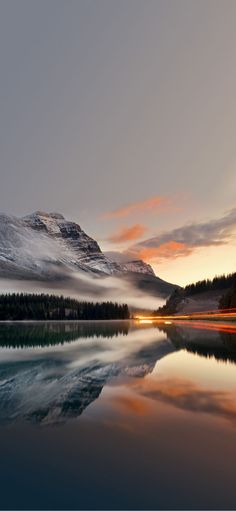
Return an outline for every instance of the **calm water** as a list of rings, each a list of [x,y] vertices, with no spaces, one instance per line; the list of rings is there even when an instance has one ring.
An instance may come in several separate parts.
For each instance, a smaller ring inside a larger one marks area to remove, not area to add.
[[[167,324],[124,322],[95,322],[90,323],[0,324],[0,478],[1,484],[0,509],[236,509],[236,327],[211,323]]]

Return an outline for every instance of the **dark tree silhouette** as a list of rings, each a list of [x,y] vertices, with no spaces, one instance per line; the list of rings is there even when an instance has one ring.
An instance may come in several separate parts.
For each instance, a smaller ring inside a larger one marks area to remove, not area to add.
[[[236,307],[236,273],[230,273],[232,274],[217,276],[211,280],[207,279],[190,284],[183,288],[176,289],[167,300],[165,305],[154,312],[154,314],[166,315],[175,313],[178,305],[184,298],[193,296],[202,293],[213,291],[221,292],[222,291],[222,297],[219,303],[219,308],[223,308]],[[223,294],[225,292],[227,294]]]
[[[234,283],[232,287],[222,296],[219,302],[219,309],[225,309],[232,308],[236,308],[236,283]]]
[[[0,320],[86,320],[119,319],[129,319],[129,310],[127,305],[109,302],[98,302],[96,303],[83,301],[81,302],[75,299],[52,295],[44,294],[36,294],[15,293],[11,294],[0,294]]]
[[[128,335],[130,325],[128,321],[109,321],[104,320],[97,323],[92,321],[70,322],[70,324],[62,322],[27,322],[22,324],[5,322],[0,324],[0,346],[17,348],[30,347],[39,347],[69,343],[80,338],[112,338],[121,335]]]

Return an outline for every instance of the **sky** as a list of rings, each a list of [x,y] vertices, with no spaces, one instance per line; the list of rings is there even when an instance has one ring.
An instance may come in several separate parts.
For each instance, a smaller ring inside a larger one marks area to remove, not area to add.
[[[124,253],[126,257],[142,257],[153,266],[158,276],[174,283],[184,284],[217,274],[236,271],[236,199],[236,142],[236,68],[235,64],[236,42],[236,0],[92,0],[1,0],[0,7],[0,112],[0,211],[20,217],[36,210],[61,212],[67,218],[78,222],[86,232],[98,240],[103,251]]]

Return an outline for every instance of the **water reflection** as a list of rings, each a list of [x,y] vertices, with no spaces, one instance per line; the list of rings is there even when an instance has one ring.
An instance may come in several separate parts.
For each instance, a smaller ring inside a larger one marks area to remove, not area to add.
[[[117,337],[119,335],[128,335],[129,327],[130,326],[129,321],[98,321],[88,322],[69,322],[15,323],[0,323],[0,347],[11,347],[15,348],[51,346],[70,342],[80,338],[104,337],[107,338]]]
[[[199,356],[212,357],[221,361],[229,361],[235,363],[236,361],[236,324],[227,324],[221,325],[216,323],[184,322],[182,324],[174,323],[167,326],[165,323],[163,326],[157,325],[157,328],[165,332],[168,338],[172,342],[176,349],[185,349],[189,352],[198,354]]]
[[[0,324],[1,361],[0,366],[0,424],[14,423],[19,420],[50,426],[64,423],[71,419],[78,417],[94,402],[99,398],[104,388],[113,388],[113,405],[138,414],[149,413],[150,402],[163,403],[186,411],[208,413],[236,422],[235,391],[216,388],[210,389],[202,382],[203,366],[195,355],[205,358],[208,365],[204,370],[209,371],[208,357],[224,362],[236,362],[236,333],[224,331],[214,331],[210,328],[194,328],[194,325],[162,324],[158,323],[148,324],[123,321],[119,322],[7,324]],[[189,353],[187,360],[192,373],[184,376],[185,353]],[[176,360],[177,374],[171,368],[170,362]],[[170,365],[164,371],[164,378],[161,371],[167,359]],[[114,387],[123,390],[114,398]],[[199,368],[195,381],[192,374]]]
[[[9,509],[234,509],[236,497],[235,481],[236,427],[235,327],[210,324],[180,324],[140,323],[132,322],[9,324],[0,324],[0,386],[1,508]]]
[[[137,383],[129,385],[131,390],[135,393],[136,399],[136,405],[138,402],[138,398],[147,398],[152,400],[157,403],[161,403],[176,408],[185,412],[190,412],[194,414],[208,414],[212,417],[223,419],[230,421],[233,426],[236,427],[236,389],[212,389],[203,383],[198,383],[183,377],[180,376],[176,377],[155,379],[157,378],[148,378],[143,381],[141,386]]]
[[[165,334],[156,342],[156,331],[147,336],[149,340],[143,347],[143,332],[131,326],[129,322],[98,322],[96,323],[63,323],[27,324],[20,325],[13,324],[0,326],[0,339],[2,344],[0,370],[0,422],[5,423],[22,419],[43,424],[57,424],[81,415],[91,402],[98,398],[105,384],[113,378],[121,374],[142,377],[152,371],[157,359],[161,358],[173,350],[171,343],[165,341]],[[130,328],[129,341],[127,344],[127,336]],[[116,342],[111,341],[116,335]]]

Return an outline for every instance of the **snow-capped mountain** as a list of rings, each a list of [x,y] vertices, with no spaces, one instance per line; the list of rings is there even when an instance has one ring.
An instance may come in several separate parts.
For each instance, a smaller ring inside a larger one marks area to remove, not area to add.
[[[47,213],[39,211],[20,219],[10,216],[0,215],[0,274],[5,276],[9,273],[20,273],[21,270],[30,276],[45,276],[57,274],[61,275],[68,270],[74,269],[111,275],[117,270],[116,264],[112,262],[102,253],[100,248],[96,241],[87,235],[78,224],[68,221],[61,215],[57,213]]]
[[[142,285],[142,277],[151,279],[154,287],[161,283],[161,295],[165,297],[170,294],[175,286],[160,280],[155,275],[151,266],[139,260],[118,263],[102,252],[97,242],[85,233],[77,223],[66,220],[60,213],[37,212],[21,218],[0,214],[0,277],[5,278],[50,280],[63,279],[69,276],[73,278],[74,272],[82,274],[88,274],[98,277],[112,276],[126,278],[132,275],[132,280],[136,280],[140,289],[140,277]]]
[[[133,261],[128,261],[122,264],[121,262],[120,265],[122,268],[124,272],[129,272],[138,273],[155,276],[154,270],[153,269],[150,264],[148,264],[141,260],[131,260]]]

